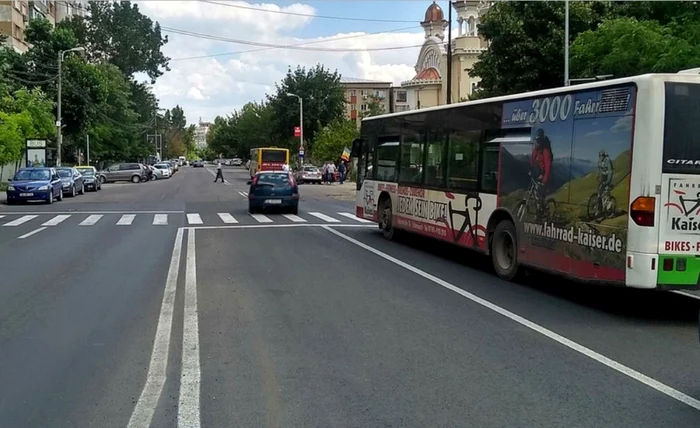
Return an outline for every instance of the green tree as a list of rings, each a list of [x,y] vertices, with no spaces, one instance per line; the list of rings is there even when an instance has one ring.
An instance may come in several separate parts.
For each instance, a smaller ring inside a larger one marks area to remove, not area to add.
[[[367,103],[368,109],[360,114],[362,118],[367,117],[380,115],[385,113],[384,98],[378,97],[374,95],[367,95]]]
[[[583,76],[591,76],[609,74],[619,77],[631,76],[650,72],[661,73],[674,73],[682,69],[697,67],[700,62],[700,47],[684,38],[675,36],[671,27],[662,25],[656,21],[639,21],[634,18],[619,18],[604,22],[598,29],[581,33],[571,47],[571,57],[572,75]],[[678,31],[687,32],[688,30],[677,27]]]
[[[166,71],[170,70],[168,64],[169,59],[162,52],[162,47],[168,42],[167,37],[162,37],[159,24],[140,12],[138,5],[132,4],[129,0],[119,2],[90,2],[86,18],[76,17],[62,22],[58,25],[58,29],[66,29],[75,37],[77,44],[87,47],[86,53],[91,61],[107,61],[115,65],[129,78],[136,73],[146,73],[150,78],[152,83]]]
[[[355,121],[340,118],[335,120],[320,130],[317,135],[313,158],[318,164],[328,160],[334,161],[339,159],[345,147],[350,147],[353,140],[359,136]]]
[[[298,140],[293,139],[293,131],[295,126],[299,126],[299,102],[297,98],[288,96],[288,92],[303,97],[305,148],[313,154],[313,146],[316,134],[321,129],[342,116],[345,108],[345,96],[344,89],[340,83],[340,76],[337,71],[331,72],[320,64],[309,69],[299,66],[294,70],[289,69],[286,75],[276,87],[276,93],[268,97],[274,117],[273,129],[280,146],[284,146],[295,150],[298,146]]]

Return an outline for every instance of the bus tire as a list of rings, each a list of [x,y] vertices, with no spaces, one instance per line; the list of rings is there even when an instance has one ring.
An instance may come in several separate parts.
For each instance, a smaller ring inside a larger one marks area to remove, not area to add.
[[[518,255],[517,234],[515,226],[511,220],[502,220],[495,228],[491,244],[491,256],[494,269],[497,275],[502,279],[510,281],[516,278],[521,271],[518,260]]]
[[[387,196],[382,199],[379,204],[379,220],[378,224],[381,231],[385,239],[390,240],[394,239],[395,235],[395,229],[393,225],[393,212],[392,207],[391,198]]]

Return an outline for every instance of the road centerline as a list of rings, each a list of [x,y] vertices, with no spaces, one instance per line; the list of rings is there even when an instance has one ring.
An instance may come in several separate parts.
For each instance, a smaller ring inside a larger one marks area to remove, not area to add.
[[[199,333],[197,307],[196,258],[195,229],[188,232],[185,280],[185,292],[181,372],[178,412],[178,428],[200,428],[200,380],[201,379]]]
[[[476,295],[461,289],[450,283],[357,240],[330,227],[324,225],[322,228],[341,238],[362,248],[421,277],[458,294],[477,304],[501,315],[562,345],[637,381],[667,396],[685,404],[700,411],[700,400],[694,398],[665,384],[639,372],[559,334]]]
[[[171,334],[177,283],[179,272],[184,230],[178,228],[173,248],[170,264],[167,275],[157,328],[149,367],[145,384],[128,424],[128,428],[149,428],[165,382]]]

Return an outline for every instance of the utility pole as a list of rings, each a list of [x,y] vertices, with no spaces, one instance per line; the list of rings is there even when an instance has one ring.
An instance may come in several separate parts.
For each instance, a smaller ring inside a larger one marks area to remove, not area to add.
[[[86,148],[86,164],[89,165],[90,165],[90,141],[89,134],[87,134],[86,137],[87,141]]]
[[[300,151],[303,147],[304,141],[304,135],[303,131],[304,127],[303,122],[303,98],[300,96],[292,93],[288,93],[285,95],[292,97],[296,97],[299,101],[299,105],[300,111],[299,109],[300,123]]]
[[[564,71],[564,86],[570,86],[569,73],[569,31],[570,33],[569,24],[569,0],[565,0],[565,31],[564,50],[565,54]]]
[[[451,104],[452,80],[452,14],[452,1],[450,0],[448,2],[448,32],[447,55],[447,69],[446,76],[447,80],[446,87],[446,104]]]
[[[61,167],[62,155],[61,156],[62,149],[62,64],[65,54],[71,52],[82,52],[86,49],[83,46],[61,51],[58,52],[58,70],[57,93],[57,115],[56,119],[57,135],[57,147],[56,166]]]

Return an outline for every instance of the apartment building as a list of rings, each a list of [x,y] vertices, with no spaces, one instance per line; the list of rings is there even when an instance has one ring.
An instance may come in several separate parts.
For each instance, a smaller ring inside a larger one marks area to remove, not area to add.
[[[206,138],[212,124],[211,122],[203,122],[200,116],[199,122],[195,131],[195,144],[198,149],[202,149],[207,147],[207,143]]]
[[[50,0],[0,0],[0,33],[7,36],[5,44],[12,47],[18,52],[25,52],[29,49],[29,45],[25,39],[25,28],[29,21],[33,19],[42,18],[47,19],[50,23],[54,24],[74,15],[84,16],[87,8],[87,0],[62,0],[58,1]]]
[[[408,101],[407,89],[400,87],[392,87],[390,101],[391,99],[391,105],[390,112],[402,112],[410,110],[410,105]]]
[[[356,121],[358,127],[360,126],[360,122],[363,115],[369,112],[371,100],[376,99],[383,108],[384,112],[389,113],[391,109],[392,82],[385,82],[343,77],[340,83],[345,87],[346,101],[346,105],[345,116],[349,119]]]

